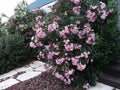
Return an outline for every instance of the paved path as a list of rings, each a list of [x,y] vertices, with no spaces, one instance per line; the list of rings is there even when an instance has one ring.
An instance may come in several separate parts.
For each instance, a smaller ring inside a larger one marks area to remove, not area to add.
[[[6,89],[7,88],[18,83],[28,80],[35,77],[39,75],[43,72],[46,71],[51,68],[51,67],[40,61],[35,61],[30,64],[20,68],[15,69],[9,72],[2,75],[0,75],[0,90]]]

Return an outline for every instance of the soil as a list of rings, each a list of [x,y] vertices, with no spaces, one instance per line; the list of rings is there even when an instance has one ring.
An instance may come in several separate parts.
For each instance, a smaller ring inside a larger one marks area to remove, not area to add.
[[[64,84],[64,83],[53,76],[52,73],[52,72],[55,70],[51,69],[48,71],[44,72],[40,75],[38,76],[23,82],[21,82],[6,89],[4,90],[80,90],[82,89],[77,89],[71,86],[67,85]]]

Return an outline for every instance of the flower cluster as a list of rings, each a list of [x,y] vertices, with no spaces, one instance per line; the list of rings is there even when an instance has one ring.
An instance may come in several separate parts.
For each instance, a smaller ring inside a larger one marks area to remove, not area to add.
[[[112,9],[108,10],[106,10],[106,4],[102,2],[99,2],[99,6],[95,6],[91,5],[89,10],[87,10],[86,14],[87,12],[87,17],[90,22],[95,22],[97,18],[102,18],[100,19],[105,20],[109,15],[110,14],[111,14],[113,10]]]

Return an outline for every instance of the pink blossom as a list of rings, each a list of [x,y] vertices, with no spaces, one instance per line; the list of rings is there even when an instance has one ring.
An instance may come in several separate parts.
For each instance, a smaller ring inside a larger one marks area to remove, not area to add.
[[[32,42],[30,42],[30,47],[32,48],[36,48],[36,45]]]
[[[73,74],[75,70],[73,69],[69,70],[65,73],[65,76],[69,76]]]
[[[54,21],[52,24],[48,25],[48,31],[51,32],[55,31],[55,30],[59,27],[57,22]]]
[[[85,38],[85,36],[86,32],[82,30],[78,32],[78,36],[80,39]]]
[[[43,46],[42,41],[41,43],[40,41],[36,43],[36,46],[40,47]]]
[[[70,30],[73,34],[77,34],[78,32],[78,28],[75,26],[71,29]]]
[[[45,54],[43,52],[39,52],[39,56],[43,58],[45,58]]]
[[[76,44],[74,44],[75,49],[81,49],[82,45]]]
[[[58,48],[58,45],[53,43],[53,47],[56,48]]]
[[[104,10],[101,16],[100,16],[102,20],[105,20],[108,15],[109,14],[105,11]]]
[[[74,47],[75,46],[71,43],[72,44],[68,44],[64,45],[67,52],[68,51],[73,51]]]
[[[108,12],[108,14],[111,14],[113,11],[113,9],[110,9]]]
[[[100,2],[100,6],[102,10],[103,9],[106,7],[106,4],[102,2]]]
[[[65,84],[71,84],[71,80],[68,78],[66,79],[64,79]]]
[[[35,24],[35,27],[32,29],[35,31],[37,31],[35,30],[39,28],[39,25],[37,24]]]
[[[97,17],[96,18],[96,13],[94,12],[89,11],[91,10],[87,10],[86,14],[87,12],[87,17],[89,21],[94,22],[95,22],[95,21]]]
[[[82,65],[84,64],[78,63],[77,66],[77,70],[82,71],[86,68],[86,64]]]
[[[80,8],[82,7],[78,6],[75,6],[77,7],[73,7],[73,10],[74,14],[79,15],[80,13]]]
[[[55,77],[63,81],[64,79],[64,77],[60,74],[57,72],[56,74],[55,72]]]
[[[44,23],[40,21],[39,21],[36,23],[40,26],[44,26]]]
[[[56,64],[60,65],[64,62],[64,58],[59,58],[61,59],[56,59]]]
[[[52,52],[49,52],[47,56],[48,60],[52,60],[54,55],[53,54]]]
[[[77,5],[80,3],[80,0],[72,0],[70,1]]]
[[[87,35],[87,33],[88,35],[91,30],[89,22],[88,24],[87,22],[84,26],[83,32]]]
[[[84,57],[87,59],[90,53],[91,52],[83,52]]]
[[[94,45],[95,43],[95,34],[93,33],[94,34],[89,34],[88,39],[87,38],[86,43]]]
[[[38,38],[45,38],[46,36],[45,32],[43,32],[42,30],[36,33]]]
[[[66,38],[67,37],[64,31],[61,31],[59,32],[61,37]]]
[[[89,83],[87,83],[83,85],[83,87],[84,89],[88,89],[90,87]]]
[[[78,59],[73,57],[72,59],[71,57],[72,63],[72,64],[76,66],[78,63]]]
[[[54,52],[56,51],[52,52],[54,56],[55,54],[56,56],[60,54],[60,52]]]
[[[64,38],[68,37],[67,36],[70,32],[68,26],[65,26],[65,29],[61,31],[60,32],[60,36]]]
[[[35,20],[36,20],[37,23],[41,17],[42,18],[43,17],[39,16],[38,17],[37,16]]]
[[[40,40],[36,37],[34,39],[35,44],[36,43]]]
[[[79,19],[78,21],[77,19],[76,24],[80,24],[81,23]]]
[[[64,29],[65,34],[69,34],[70,32],[68,26],[65,26],[65,31]]]

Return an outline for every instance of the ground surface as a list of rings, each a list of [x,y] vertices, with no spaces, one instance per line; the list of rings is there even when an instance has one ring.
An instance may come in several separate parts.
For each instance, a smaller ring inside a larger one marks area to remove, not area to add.
[[[52,69],[46,72],[44,72],[40,75],[32,79],[19,83],[13,86],[6,89],[7,90],[79,90],[81,89],[76,89],[70,86],[64,85],[64,83],[57,79],[52,75],[52,70],[54,69]]]

